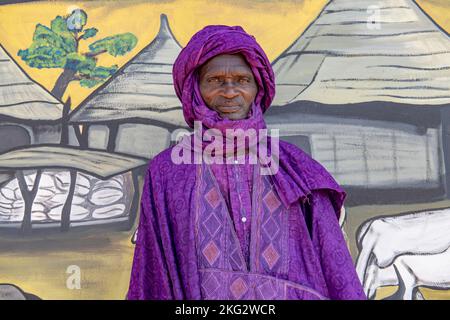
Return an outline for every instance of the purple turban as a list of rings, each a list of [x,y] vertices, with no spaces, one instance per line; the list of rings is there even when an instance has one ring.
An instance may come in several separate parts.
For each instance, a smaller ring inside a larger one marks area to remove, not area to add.
[[[194,121],[200,121],[208,128],[216,128],[222,131],[226,129],[246,129],[251,128],[258,129],[265,128],[265,123],[262,115],[270,105],[275,93],[275,83],[274,74],[269,60],[261,47],[256,41],[255,37],[245,32],[241,26],[235,26],[211,25],[204,28],[195,34],[181,52],[174,63],[173,76],[176,94],[182,103],[184,116],[188,125],[193,128]],[[222,119],[217,112],[208,108],[200,95],[198,73],[199,67],[213,57],[222,54],[239,54],[243,55],[250,67],[257,82],[258,88],[258,93],[251,108],[249,115],[246,119],[236,120]]]

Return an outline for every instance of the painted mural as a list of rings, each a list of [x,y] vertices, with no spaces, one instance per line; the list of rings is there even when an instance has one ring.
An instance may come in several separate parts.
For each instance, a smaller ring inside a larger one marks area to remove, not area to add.
[[[340,222],[366,293],[370,299],[450,299],[450,88],[450,3],[445,0],[347,0],[215,1],[197,0],[153,1],[99,1],[2,1],[0,12],[0,299],[124,299],[129,280],[144,172],[148,162],[152,157],[175,142],[177,130],[187,128],[173,87],[171,71],[174,60],[193,33],[208,24],[240,25],[256,37],[272,61],[277,83],[277,93],[272,108],[265,114],[269,127],[280,129],[280,137],[299,146],[327,168],[349,194]]]

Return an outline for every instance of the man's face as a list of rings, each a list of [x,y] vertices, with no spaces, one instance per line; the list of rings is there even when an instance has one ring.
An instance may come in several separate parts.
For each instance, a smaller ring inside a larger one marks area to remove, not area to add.
[[[213,57],[208,62],[201,66],[199,74],[200,80],[199,86],[202,97],[208,107],[216,112],[223,118],[227,118],[231,120],[237,120],[246,118],[258,91],[257,85],[251,69],[242,55],[235,54],[235,55],[224,54]]]

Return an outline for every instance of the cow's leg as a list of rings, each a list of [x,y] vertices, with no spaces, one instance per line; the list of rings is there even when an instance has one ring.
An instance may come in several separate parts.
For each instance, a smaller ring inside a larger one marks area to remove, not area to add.
[[[373,253],[373,249],[375,240],[373,239],[363,239],[362,244],[362,248],[357,258],[356,265],[356,270],[361,283],[365,283],[365,279],[367,276],[367,269],[369,265],[369,259],[371,259],[374,257]]]
[[[375,299],[376,294],[376,290],[381,287],[386,286],[399,285],[398,275],[397,275],[393,265],[391,265],[385,268],[381,268],[375,263],[371,263],[368,269],[369,277],[368,280],[365,284],[365,290],[366,294],[369,299]],[[400,297],[396,299],[402,299]]]
[[[364,290],[366,294],[369,299],[373,299],[375,296],[376,290],[378,286],[377,282],[378,270],[379,268],[374,262],[375,259],[373,255],[371,255],[370,260],[366,269],[364,282],[363,283]]]
[[[383,252],[379,249],[385,249],[383,248],[377,248],[380,250],[376,250],[381,237],[386,230],[386,225],[383,220],[376,220],[369,223],[371,224],[367,227],[364,226],[360,231],[366,230],[364,234],[359,236],[361,237],[360,250],[358,257],[357,256],[356,269],[357,273],[360,280],[364,284],[365,280],[367,268],[370,263],[370,259],[375,255],[375,261],[379,266],[379,258],[376,253],[378,251]]]
[[[397,269],[399,277],[399,287],[401,287],[403,295],[402,300],[413,300],[415,287],[417,287],[416,278],[413,271],[405,262],[403,256],[399,256],[394,264]]]
[[[418,287],[416,287],[413,294],[414,300],[425,300],[425,299],[420,291]]]

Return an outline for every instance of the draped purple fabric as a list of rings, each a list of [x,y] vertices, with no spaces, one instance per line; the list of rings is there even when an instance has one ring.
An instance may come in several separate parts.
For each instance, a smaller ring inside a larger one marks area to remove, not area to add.
[[[279,153],[279,171],[274,175],[260,175],[260,163],[228,164],[175,164],[172,159],[173,146],[163,151],[150,161],[143,186],[139,226],[128,294],[128,299],[340,299],[366,299],[338,222],[339,216],[346,194],[324,167],[296,146],[280,140]],[[262,115],[271,104],[275,92],[274,77],[270,62],[253,36],[249,35],[240,27],[209,26],[196,33],[175,61],[173,72],[175,90],[182,103],[185,120],[192,128],[195,121],[201,121],[206,128],[214,128],[223,132],[227,129],[267,128]],[[217,113],[206,106],[199,92],[197,71],[199,67],[215,55],[241,53],[246,59],[258,83],[258,92],[248,117],[241,120],[222,119]],[[183,150],[192,154],[199,151],[184,145]],[[200,152],[208,144],[203,142]]]

